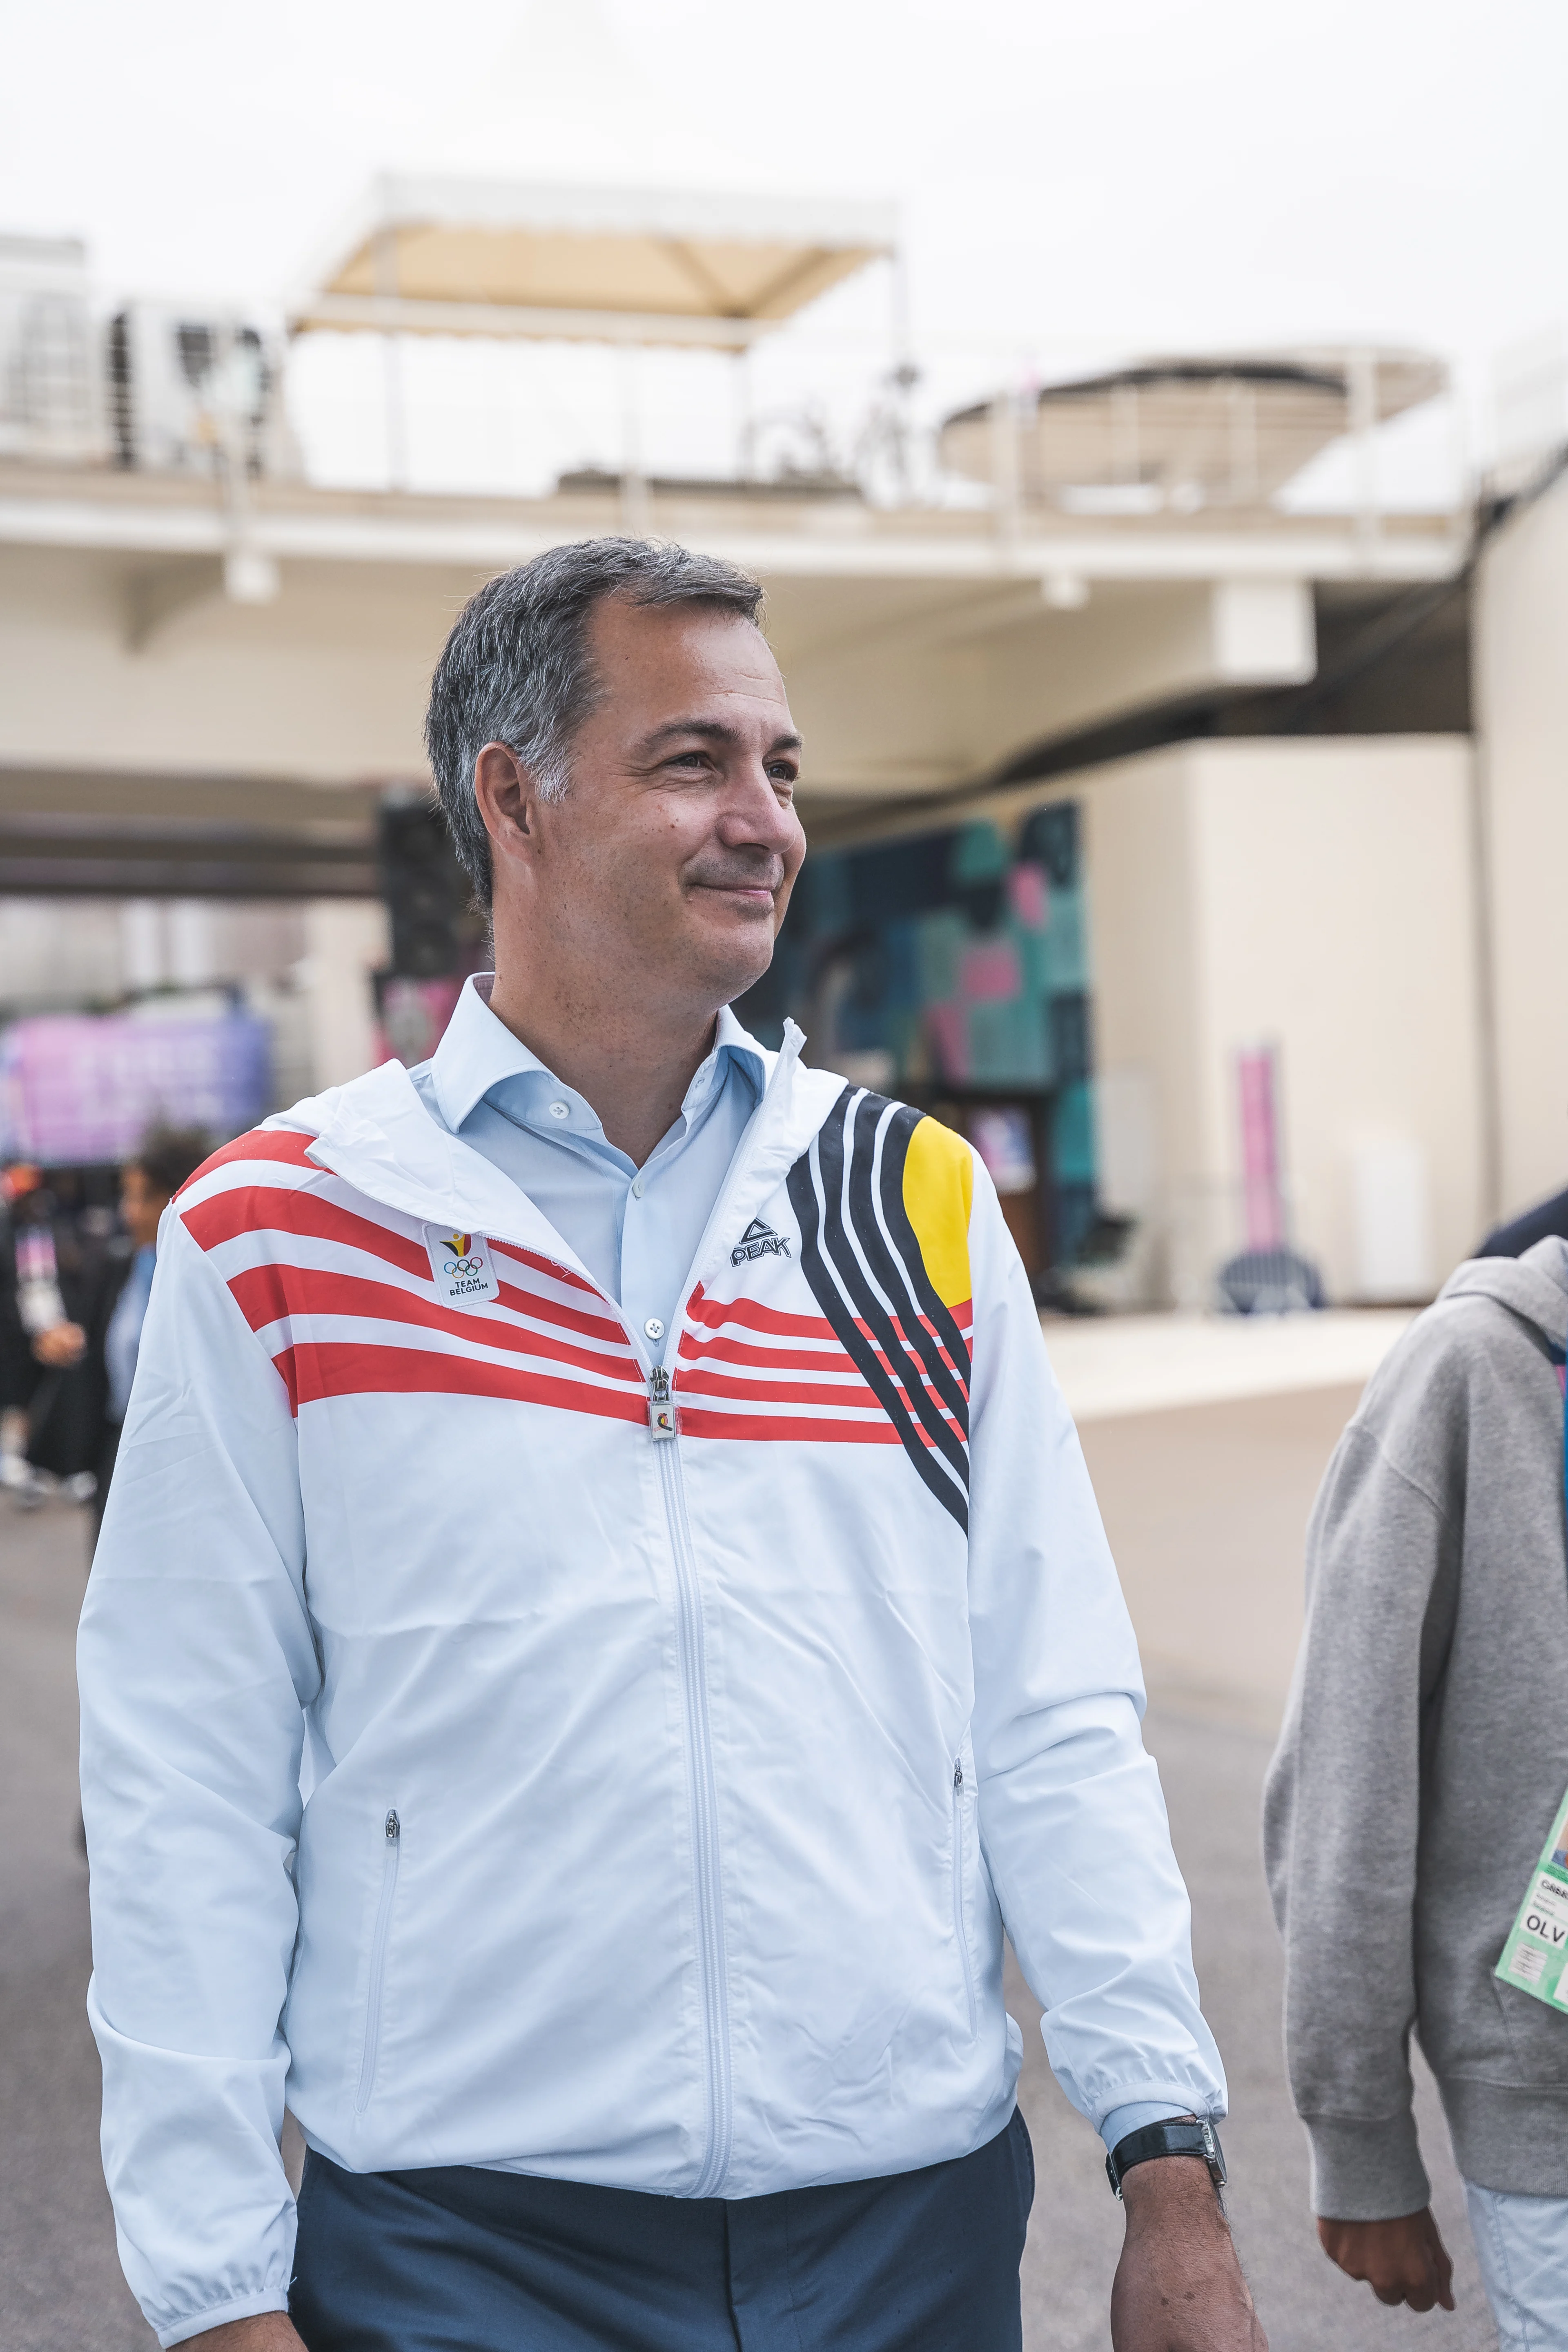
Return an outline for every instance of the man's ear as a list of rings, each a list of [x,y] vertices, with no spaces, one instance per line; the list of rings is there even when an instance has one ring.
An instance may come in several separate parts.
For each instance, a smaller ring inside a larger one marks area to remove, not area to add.
[[[509,746],[493,740],[483,746],[477,756],[474,779],[475,801],[495,852],[509,856],[528,856],[534,845],[536,796],[530,772]]]

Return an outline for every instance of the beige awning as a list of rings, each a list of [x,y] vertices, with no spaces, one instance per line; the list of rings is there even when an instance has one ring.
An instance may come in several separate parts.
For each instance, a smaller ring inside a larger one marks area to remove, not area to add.
[[[551,338],[742,349],[868,262],[893,252],[896,223],[891,206],[861,202],[533,185],[496,180],[382,178],[289,312],[291,329]]]

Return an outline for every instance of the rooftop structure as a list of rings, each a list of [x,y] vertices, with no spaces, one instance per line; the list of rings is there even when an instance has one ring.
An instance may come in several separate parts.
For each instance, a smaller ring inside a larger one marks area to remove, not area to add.
[[[948,417],[939,441],[943,462],[960,475],[988,483],[1011,473],[1018,496],[1057,504],[1068,512],[1136,516],[1266,503],[1341,435],[1369,431],[1444,391],[1447,377],[1441,364],[1424,353],[1322,348],[1275,356],[1176,357],[1153,359],[1091,378],[1047,385],[1024,394],[1001,394]]]
[[[545,186],[488,179],[382,177],[328,249],[312,284],[289,304],[292,329],[537,337],[742,350],[867,264],[893,252],[897,222],[891,206],[868,203],[610,188]]]

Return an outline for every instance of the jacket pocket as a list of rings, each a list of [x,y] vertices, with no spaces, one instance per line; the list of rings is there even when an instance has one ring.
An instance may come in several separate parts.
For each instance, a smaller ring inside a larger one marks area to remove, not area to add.
[[[386,1951],[399,1864],[402,1823],[395,1807],[386,1812],[384,1826],[384,1852],[381,1891],[372,1945],[362,2066],[355,2101],[355,2114],[363,2114],[368,2105],[374,2087],[379,2043]]]
[[[963,1969],[969,2030],[972,2036],[977,2031],[977,2010],[974,1969],[967,1930],[965,1895],[968,1797],[963,1762],[961,1758],[954,1761],[952,1780],[952,1909],[953,1927]]]

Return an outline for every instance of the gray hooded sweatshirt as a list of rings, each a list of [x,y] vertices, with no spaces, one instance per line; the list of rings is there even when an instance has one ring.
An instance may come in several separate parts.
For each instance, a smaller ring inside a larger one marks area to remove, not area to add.
[[[1314,2210],[1342,2220],[1384,2219],[1417,2210],[1429,2198],[1412,2113],[1408,2043],[1413,2026],[1438,2081],[1461,2172],[1494,2190],[1568,2197],[1568,2018],[1491,1973],[1568,1785],[1568,1556],[1564,1521],[1563,1392],[1557,1368],[1568,1332],[1568,1243],[1551,1237],[1520,1258],[1466,1263],[1385,1360],[1338,1445],[1317,1501],[1308,1537],[1308,1617],[1286,1721],[1265,1791],[1265,1863],[1287,1957],[1286,2045],[1293,2097],[1312,2142]]]

